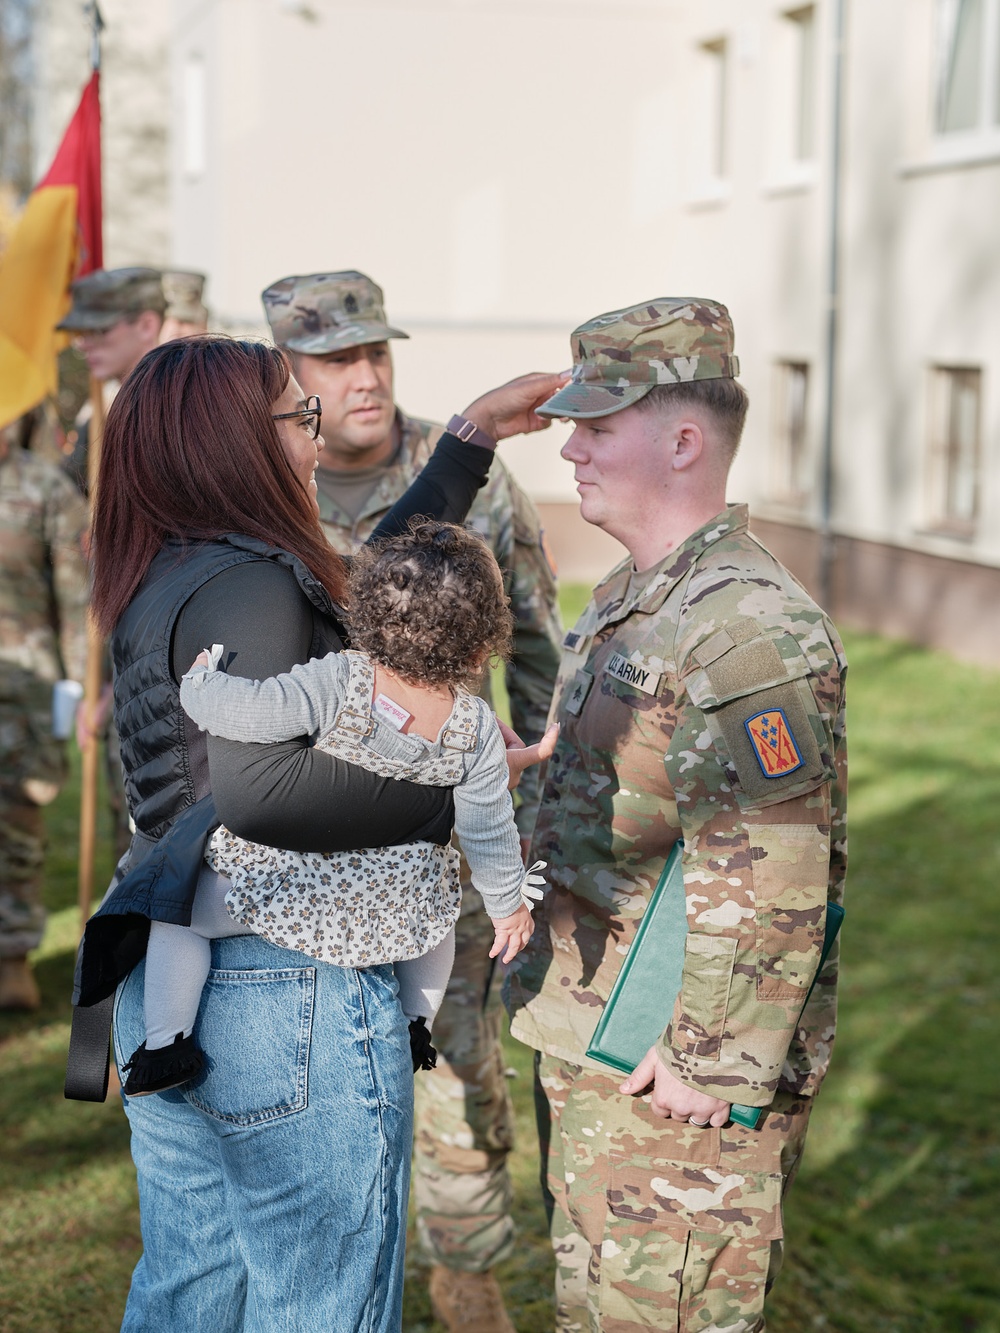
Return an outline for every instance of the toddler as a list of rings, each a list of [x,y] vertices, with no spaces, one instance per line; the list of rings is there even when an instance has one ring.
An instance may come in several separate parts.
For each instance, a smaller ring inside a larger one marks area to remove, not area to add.
[[[353,647],[259,682],[218,671],[222,644],[202,653],[181,681],[181,702],[192,719],[211,734],[245,742],[274,742],[309,733],[319,747],[383,776],[454,788],[456,833],[496,931],[490,955],[510,962],[531,937],[533,900],[541,897],[540,861],[525,873],[509,790],[505,744],[492,711],[466,687],[477,682],[491,657],[509,655],[513,625],[499,569],[485,542],[466,529],[435,520],[358,553],[351,562],[348,625]],[[403,1011],[409,1020],[414,1068],[432,1068],[436,1054],[428,1035],[454,962],[454,924],[460,908],[459,859],[455,848],[422,841],[337,854],[299,853],[247,842],[220,826],[205,852],[214,875],[201,876],[190,927],[152,922],[145,974],[146,1039],[127,1064],[126,1096],[143,1095],[186,1083],[203,1067],[192,1031],[211,959],[211,938],[251,932],[321,960],[353,968],[395,962]]]

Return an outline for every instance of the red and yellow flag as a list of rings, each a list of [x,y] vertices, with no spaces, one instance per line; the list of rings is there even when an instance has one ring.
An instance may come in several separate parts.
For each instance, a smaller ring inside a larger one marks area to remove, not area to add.
[[[0,264],[0,427],[10,423],[57,389],[57,354],[66,339],[54,329],[68,308],[70,281],[103,266],[99,80],[99,72],[95,70],[46,176],[33,190]]]

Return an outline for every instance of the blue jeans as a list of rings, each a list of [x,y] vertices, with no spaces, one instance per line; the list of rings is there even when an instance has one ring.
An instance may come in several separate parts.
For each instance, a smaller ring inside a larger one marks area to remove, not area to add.
[[[126,1100],[139,1187],[144,1252],[133,1274],[122,1330],[156,1333],[396,1333],[400,1329],[411,1137],[413,1080],[407,1029],[391,965],[355,971],[316,961],[249,935],[213,941],[213,960],[193,1034],[206,1053],[206,1070],[183,1089]],[[140,964],[119,988],[115,1009],[115,1051],[119,1068],[143,1039],[143,972]]]

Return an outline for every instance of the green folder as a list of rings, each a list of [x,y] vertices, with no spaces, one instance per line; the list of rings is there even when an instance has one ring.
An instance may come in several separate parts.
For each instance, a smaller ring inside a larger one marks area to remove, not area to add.
[[[682,865],[683,843],[679,841],[673,847],[621,968],[586,1055],[625,1074],[629,1074],[661,1036],[670,1019],[681,984],[688,927]],[[816,976],[821,971],[840,928],[845,911],[837,904],[828,902],[824,944]],[[749,1128],[755,1128],[766,1108],[733,1104],[730,1119]]]

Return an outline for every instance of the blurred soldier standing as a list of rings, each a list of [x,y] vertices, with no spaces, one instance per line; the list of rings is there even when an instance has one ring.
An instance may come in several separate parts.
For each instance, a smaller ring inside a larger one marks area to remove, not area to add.
[[[93,377],[103,383],[123,380],[147,351],[158,344],[166,307],[160,271],[152,268],[132,267],[92,272],[71,284],[72,308],[56,328],[72,333]],[[89,421],[82,416],[77,427],[77,441],[65,468],[81,491],[86,495]]]
[[[557,1264],[557,1329],[624,1333],[653,1328],[678,1333],[753,1333],[764,1328],[763,1302],[782,1260],[782,1197],[800,1159],[811,1104],[826,1071],[835,1032],[836,951],[803,1009],[820,957],[828,900],[841,900],[846,859],[845,659],[834,626],[787,571],[748,534],[746,507],[726,504],[727,476],[746,413],[728,312],[715,302],[664,298],[592,319],[573,333],[574,378],[539,411],[576,422],[562,455],[574,464],[583,518],[619,539],[631,555],[600,584],[576,626],[566,635],[552,712],[562,731],[546,772],[531,854],[547,859],[550,888],[536,914],[536,933],[507,976],[513,1033],[538,1051],[536,1089]],[[598,1020],[670,850],[682,837],[688,930],[682,986],[665,1031],[627,1080],[585,1055]],[[732,1102],[767,1108],[756,1130],[728,1123]]]
[[[199,272],[175,270],[163,270],[161,279],[166,308],[165,315],[159,336],[159,342],[163,343],[174,339],[195,336],[206,333],[208,326],[208,311],[204,301],[205,275]]]
[[[112,399],[118,385],[149,350],[158,344],[166,308],[160,270],[147,267],[131,267],[109,270],[97,270],[71,283],[72,307],[56,328],[75,334],[75,342],[93,377],[104,384],[115,383],[114,391],[105,390],[105,408]],[[110,716],[110,685],[105,686],[97,716],[89,720],[96,733],[104,737],[108,801],[111,810],[116,856],[121,857],[131,844],[131,833],[122,780],[117,732]],[[77,422],[75,446],[64,468],[84,496],[88,494],[89,422],[90,404],[86,403]],[[110,667],[105,666],[105,680],[110,677]]]
[[[42,808],[54,799],[65,776],[64,744],[52,732],[53,684],[62,678],[83,679],[86,651],[87,568],[82,544],[87,525],[86,503],[55,463],[38,457],[16,445],[18,422],[0,430],[0,1009],[35,1009],[41,998],[26,955],[41,942],[45,918],[43,906],[44,830]]]
[[[514,1333],[491,1267],[512,1251],[511,1188],[505,1160],[512,1146],[512,1114],[499,1039],[501,1015],[489,952],[493,929],[480,900],[463,875],[467,890],[457,928],[455,967],[432,1034],[439,1053],[437,1069],[416,1078],[414,1189],[419,1240],[433,1264],[430,1286],[435,1315],[450,1329],[473,1333]],[[392,359],[387,340],[409,336],[387,324],[381,289],[363,274],[352,271],[283,279],[262,294],[274,341],[288,351],[304,393],[321,397],[325,446],[316,475],[320,516],[330,542],[341,554],[349,554],[366,539],[424,465],[443,429],[441,425],[408,417],[394,404]],[[514,653],[505,675],[514,729],[528,740],[542,736],[558,663],[559,626],[554,575],[545,556],[537,511],[498,459],[466,522],[487,540],[502,569],[516,623]],[[520,783],[517,820],[526,844],[537,811],[538,773],[529,770]]]

